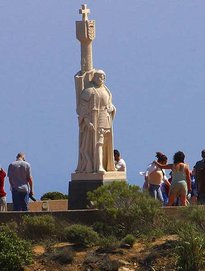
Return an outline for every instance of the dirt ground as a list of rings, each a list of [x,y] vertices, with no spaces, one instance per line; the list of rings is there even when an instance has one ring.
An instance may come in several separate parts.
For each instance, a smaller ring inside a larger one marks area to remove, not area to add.
[[[25,271],[52,271],[56,270],[63,271],[112,271],[133,271],[137,270],[142,271],[172,271],[176,270],[176,259],[173,253],[173,246],[176,241],[176,235],[171,235],[149,241],[137,241],[132,248],[118,248],[109,252],[101,252],[97,247],[84,249],[82,248],[76,248],[68,243],[59,243],[55,245],[56,249],[60,251],[62,249],[70,249],[74,250],[73,262],[69,264],[68,263],[60,264],[58,260],[53,260],[49,255],[49,253],[44,246],[35,246],[33,249],[35,255],[33,264],[25,268]]]

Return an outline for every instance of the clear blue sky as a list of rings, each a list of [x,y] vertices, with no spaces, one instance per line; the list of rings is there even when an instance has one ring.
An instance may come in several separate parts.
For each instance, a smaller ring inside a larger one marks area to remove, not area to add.
[[[114,125],[114,136],[115,148],[119,149],[127,163],[128,182],[142,186],[143,181],[139,174],[154,157],[156,151],[161,151],[168,155],[170,163],[174,153],[179,150],[185,151],[187,161],[191,168],[200,157],[201,149],[205,148],[204,135],[205,67],[205,36],[204,32],[205,18],[205,0],[199,0],[137,0],[120,1],[106,0],[84,2],[77,0],[0,0],[0,87],[1,103],[0,107],[1,125],[1,138],[0,164],[6,169],[19,151],[26,152],[27,160],[31,163],[35,186],[35,193],[37,198],[49,191],[59,191],[67,194],[68,182],[77,165],[78,141],[77,117],[75,111],[75,92],[73,76],[80,68],[80,45],[75,36],[75,21],[82,18],[77,12],[83,3],[87,3],[91,11],[89,18],[96,20],[96,38],[93,44],[94,67],[102,69],[107,73],[107,85],[113,94],[113,102],[118,109]],[[9,188],[7,179],[6,189],[10,200]]]

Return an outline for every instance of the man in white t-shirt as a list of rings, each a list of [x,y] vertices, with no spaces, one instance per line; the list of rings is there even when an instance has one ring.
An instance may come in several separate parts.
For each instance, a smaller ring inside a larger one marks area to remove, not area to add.
[[[120,157],[120,153],[119,151],[115,149],[114,152],[115,168],[117,171],[125,171],[126,173],[126,164],[124,160]]]

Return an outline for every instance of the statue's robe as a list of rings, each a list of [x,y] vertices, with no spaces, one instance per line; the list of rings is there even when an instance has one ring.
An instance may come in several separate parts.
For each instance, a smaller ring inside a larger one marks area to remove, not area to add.
[[[104,99],[101,94],[97,87],[91,86],[81,92],[79,99],[79,127],[80,131],[79,136],[79,154],[77,172],[98,172],[98,166],[96,162],[97,144],[99,141],[99,129],[103,129],[108,132],[104,134],[103,153],[103,166],[106,171],[115,171],[113,152],[113,132],[112,123],[115,113],[115,108],[112,103],[112,96],[108,88],[102,85],[99,89],[103,87]],[[92,123],[94,125],[95,131],[89,128],[89,123]]]

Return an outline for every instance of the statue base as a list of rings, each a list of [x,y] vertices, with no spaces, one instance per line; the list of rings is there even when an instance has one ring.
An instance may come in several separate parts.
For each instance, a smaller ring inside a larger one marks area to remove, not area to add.
[[[114,181],[126,181],[126,174],[125,172],[111,171],[113,172],[97,173],[75,173],[71,174],[71,180],[69,183],[69,191],[68,208],[69,210],[84,209],[89,209],[93,207],[91,205],[87,198],[87,192],[96,190],[96,189],[102,185],[108,184]]]

